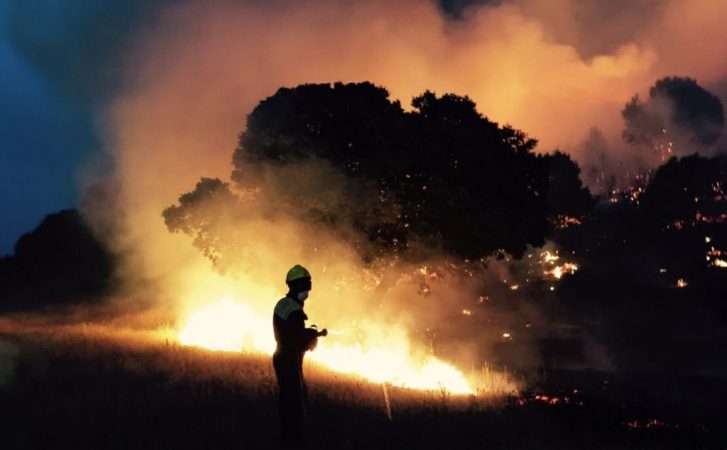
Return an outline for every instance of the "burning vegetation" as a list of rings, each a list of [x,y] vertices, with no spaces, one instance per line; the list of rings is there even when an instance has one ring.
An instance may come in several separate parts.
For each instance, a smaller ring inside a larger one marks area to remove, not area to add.
[[[512,340],[512,331],[500,332],[500,339],[473,340],[466,337],[491,319],[490,307],[471,300],[498,294],[487,286],[487,278],[500,277],[512,292],[530,282],[529,297],[548,279],[548,287],[579,268],[574,262],[558,262],[557,251],[540,251],[554,217],[583,215],[594,201],[579,181],[577,166],[566,154],[538,155],[533,152],[536,142],[517,129],[501,127],[481,115],[469,98],[449,94],[439,97],[429,91],[412,101],[413,112],[406,112],[381,89],[370,83],[287,87],[261,103],[251,114],[233,157],[232,183],[206,178],[163,213],[169,231],[185,233],[219,273],[243,284],[265,285],[266,295],[253,301],[258,308],[246,308],[244,300],[191,300],[201,308],[188,313],[181,341],[214,348],[271,351],[271,340],[260,304],[278,295],[270,288],[279,285],[277,273],[293,261],[306,261],[316,275],[311,311],[334,332],[310,356],[330,368],[392,385],[470,393],[491,382],[462,374],[453,365],[480,366],[488,360],[474,356],[502,339]],[[526,251],[541,255],[523,262],[524,273],[505,274],[512,259],[522,259]],[[517,381],[497,383],[504,392],[516,392]],[[452,309],[464,312],[442,324]],[[235,324],[249,324],[246,331]]]
[[[203,258],[187,264],[176,279],[165,281],[177,316],[175,328],[181,343],[213,349],[268,354],[273,346],[269,324],[270,305],[281,295],[279,274],[293,261],[309,261],[316,279],[310,313],[333,332],[312,355],[313,360],[332,369],[393,386],[447,390],[453,393],[498,392],[505,394],[521,391],[534,369],[541,366],[625,368],[634,363],[629,352],[614,346],[605,330],[618,328],[620,300],[633,297],[629,291],[637,279],[660,297],[659,289],[700,294],[698,305],[720,296],[717,278],[724,273],[725,158],[675,157],[628,186],[597,200],[581,185],[578,166],[564,153],[535,154],[536,142],[519,130],[500,126],[480,114],[468,97],[427,93],[415,99],[407,112],[380,87],[364,84],[309,85],[282,89],[252,111],[234,154],[231,182],[206,177],[162,214],[169,231],[187,236]],[[21,267],[14,258],[3,260],[4,267]],[[476,367],[488,365],[487,380]]]
[[[81,210],[56,213],[18,241],[14,255],[0,258],[0,307],[4,310],[44,309],[38,326],[26,317],[0,318],[0,418],[33,424],[35,410],[48,405],[47,372],[36,356],[81,379],[88,393],[59,375],[60,407],[47,409],[59,420],[57,435],[80,413],[60,414],[78,393],[88,403],[112,394],[120,411],[156,422],[145,414],[148,396],[166,406],[159,418],[186,406],[186,395],[216,411],[229,395],[258,406],[271,404],[272,306],[284,293],[283,273],[295,262],[312,268],[314,288],[305,310],[331,332],[307,358],[318,382],[332,391],[313,395],[328,419],[343,427],[365,418],[379,434],[356,435],[371,448],[381,443],[372,439],[394,434],[381,448],[401,448],[405,438],[427,436],[428,425],[453,422],[457,431],[435,442],[440,449],[475,432],[479,446],[484,406],[496,405],[503,413],[486,416],[493,424],[519,424],[500,447],[517,448],[522,429],[540,431],[562,412],[562,435],[572,432],[571,420],[607,435],[657,433],[689,440],[709,430],[673,411],[669,415],[643,405],[677,409],[698,397],[709,412],[699,418],[724,416],[717,391],[683,393],[684,385],[703,387],[727,372],[727,166],[723,139],[724,110],[718,94],[724,94],[721,37],[726,8],[708,0],[647,2],[660,8],[624,7],[626,14],[607,12],[595,1],[564,1],[569,8],[541,9],[540,2],[490,2],[478,9],[459,1],[438,3],[452,16],[445,20],[431,2],[334,2],[323,6],[283,1],[271,7],[253,2],[227,2],[216,8],[194,1],[166,10],[127,60],[141,63],[103,118],[114,153],[114,173],[87,191]],[[656,79],[646,95],[630,95],[647,81],[687,66],[700,79],[672,76]],[[551,14],[564,21],[593,16],[588,27],[553,27]],[[695,27],[715,41],[693,53]],[[560,150],[552,144],[574,142],[593,123],[584,144]],[[634,26],[633,42],[608,27]],[[602,43],[583,38],[596,28],[609,35]],[[79,302],[84,318],[58,316]],[[259,410],[247,408],[249,422],[261,427]],[[325,433],[322,441],[353,445]],[[509,120],[542,138],[545,146]],[[537,444],[558,449],[558,439]],[[39,393],[24,406],[26,392]],[[246,444],[261,443],[252,432]]]
[[[540,390],[547,378],[580,369],[662,372],[675,362],[692,370],[727,370],[718,354],[697,361],[725,317],[724,298],[727,164],[724,157],[676,157],[603,198],[594,198],[580,182],[578,165],[563,153],[535,154],[535,142],[520,131],[497,125],[481,115],[468,97],[427,93],[413,100],[413,111],[405,111],[380,87],[366,84],[307,85],[280,91],[253,110],[234,154],[231,182],[206,177],[162,214],[168,230],[183,237],[200,254],[172,280],[155,280],[146,291],[170,296],[171,307],[159,313],[165,323],[143,327],[148,331],[69,325],[64,332],[100,339],[120,338],[202,348],[267,360],[275,345],[270,325],[271,305],[281,294],[282,274],[293,261],[307,261],[315,275],[309,313],[331,332],[308,357],[315,369],[381,386],[379,407],[387,421],[397,420],[401,391],[420,399],[438,392],[445,398],[500,399],[513,408],[589,408],[589,397],[576,388]],[[73,247],[47,245],[74,235],[108,268],[116,264],[78,214],[71,212],[52,218],[22,240],[15,256],[1,260],[2,276],[13,281],[63,276],[63,254]],[[683,422],[631,418],[619,421],[619,430],[706,433],[699,424],[681,429]],[[111,271],[105,269],[98,284],[78,285],[96,289],[113,283]],[[714,323],[680,320],[710,310]],[[6,325],[3,332],[16,335],[27,332]],[[17,287],[7,284],[5,294],[17,298]],[[674,349],[667,357],[656,349],[666,346]],[[59,249],[52,259],[47,258],[47,248]],[[50,262],[34,268],[30,262],[40,260]]]

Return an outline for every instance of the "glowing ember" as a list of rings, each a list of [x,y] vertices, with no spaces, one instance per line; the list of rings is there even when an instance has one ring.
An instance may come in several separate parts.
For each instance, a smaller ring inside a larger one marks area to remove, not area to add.
[[[727,260],[723,259],[723,255],[727,252],[723,252],[723,251],[712,246],[708,251],[706,255],[706,261],[714,267],[721,268],[727,268]]]
[[[549,251],[545,251],[540,254],[540,262],[543,267],[543,277],[553,279],[560,280],[563,275],[575,273],[579,268],[577,264],[570,262],[565,262],[561,264],[556,264],[561,258],[557,251],[554,254]],[[551,291],[554,290],[551,286]]]
[[[638,177],[633,180],[635,184],[622,188],[614,189],[610,191],[608,201],[613,204],[624,202],[639,205],[641,196],[646,190],[645,186],[650,178],[650,174],[647,174],[642,177]]]
[[[544,264],[553,263],[559,259],[560,257],[559,255],[551,253],[550,251],[545,251],[539,256],[541,256],[541,260]]]
[[[365,346],[358,343],[344,344],[335,341],[337,333],[320,340],[317,349],[310,353],[308,358],[334,371],[360,376],[371,381],[400,387],[429,390],[443,390],[458,394],[474,394],[473,390],[463,374],[455,368],[431,355],[415,356],[404,333],[398,330],[382,329],[366,330],[378,339],[385,337],[375,345]],[[181,344],[225,351],[247,351],[271,354],[275,347],[271,319],[264,319],[247,306],[226,298],[218,303],[191,313],[178,336]]]
[[[625,423],[626,427],[630,429],[652,429],[675,428],[679,428],[679,425],[672,425],[659,419],[653,418],[654,419],[640,420],[635,420],[629,421]]]
[[[559,229],[564,229],[573,226],[581,225],[582,223],[581,218],[572,216],[562,215],[558,215],[553,221],[555,227]]]
[[[544,274],[546,276],[550,276],[554,278],[559,280],[565,274],[570,274],[574,273],[578,270],[578,266],[573,263],[563,263],[565,264],[555,266],[551,269],[545,271]]]

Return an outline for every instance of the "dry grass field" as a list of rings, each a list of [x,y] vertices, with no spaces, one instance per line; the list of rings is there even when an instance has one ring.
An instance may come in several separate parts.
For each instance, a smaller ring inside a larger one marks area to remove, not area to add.
[[[162,331],[147,332],[92,324],[57,325],[0,318],[0,441],[3,449],[255,449],[278,448],[274,377],[268,356],[216,352],[179,346]],[[534,388],[515,397],[452,396],[446,392],[421,392],[387,387],[340,375],[309,364],[305,367],[310,391],[308,426],[310,448],[368,449],[571,449],[723,448],[724,431],[719,428],[721,408],[714,411],[701,408],[702,418],[682,408],[667,408],[638,399],[628,401],[588,392],[568,392],[555,388],[549,393]],[[662,411],[656,419],[651,412]]]

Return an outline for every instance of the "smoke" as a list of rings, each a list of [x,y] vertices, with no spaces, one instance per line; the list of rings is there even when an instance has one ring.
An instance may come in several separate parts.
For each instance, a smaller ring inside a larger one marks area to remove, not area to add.
[[[427,88],[468,94],[478,103],[485,114],[498,121],[509,122],[541,139],[543,149],[561,148],[572,151],[591,126],[597,126],[610,136],[618,136],[622,124],[618,112],[633,94],[645,91],[658,77],[686,72],[706,86],[725,77],[724,42],[719,35],[726,8],[707,1],[694,3],[643,1],[622,9],[598,2],[512,2],[471,9],[466,20],[447,21],[431,2],[407,1],[398,3],[329,1],[304,3],[276,2],[268,6],[239,3],[193,3],[168,9],[158,25],[139,38],[142,42],[133,58],[132,86],[152,86],[158,97],[163,83],[168,94],[166,102],[174,102],[180,111],[204,113],[218,130],[224,126],[239,132],[245,115],[258,100],[272,93],[277,87],[305,82],[369,80],[386,87],[404,103]],[[583,43],[605,41],[586,51]],[[187,94],[174,99],[175,89],[184,89]]]
[[[168,233],[160,213],[204,176],[229,179],[231,155],[248,113],[260,101],[281,87],[316,82],[367,80],[386,87],[404,105],[426,89],[469,95],[490,119],[511,124],[541,139],[541,151],[558,147],[576,154],[587,131],[595,125],[603,132],[610,152],[628,152],[619,142],[622,125],[620,110],[633,93],[645,91],[660,76],[685,72],[706,85],[725,79],[727,41],[721,38],[727,7],[712,0],[636,2],[627,25],[607,27],[599,17],[609,17],[602,2],[566,0],[555,2],[504,2],[468,9],[461,20],[446,20],[431,1],[359,2],[349,1],[189,2],[165,8],[155,25],[136,35],[126,57],[124,88],[106,114],[107,139],[117,165],[113,181],[119,185],[116,208],[98,213],[120,224],[110,238],[115,249],[127,256],[123,273],[129,292],[188,308],[229,295],[252,300],[264,312],[281,293],[284,271],[294,263],[310,264],[319,301],[310,302],[311,316],[335,322],[342,317],[370,317],[363,314],[382,309],[382,315],[406,326],[415,321],[427,324],[442,320],[444,309],[462,316],[463,305],[479,304],[483,285],[493,283],[495,276],[477,281],[443,283],[429,295],[413,295],[409,287],[423,284],[411,277],[388,283],[385,267],[369,274],[373,283],[351,286],[353,273],[359,281],[364,267],[340,239],[276,211],[275,197],[247,212],[245,222],[220,212],[233,249],[241,242],[240,260],[247,263],[226,277],[210,269],[210,261],[190,244],[188,236]],[[322,167],[291,169],[293,173],[318,181],[333,205],[345,201],[343,182]],[[397,273],[416,273],[426,266],[442,266],[442,260],[415,267],[397,267]],[[514,313],[512,320],[524,324],[541,310]],[[471,339],[482,331],[482,321],[461,330]],[[377,283],[390,289],[384,299],[374,287]],[[593,33],[588,23],[600,24],[604,33]],[[386,300],[396,298],[397,309],[386,309]],[[278,172],[264,186],[282,178]],[[508,330],[488,330],[500,336]]]
[[[559,325],[551,319],[558,314],[553,291],[562,275],[578,268],[568,264],[570,255],[560,255],[552,242],[541,248],[529,247],[523,260],[515,260],[505,253],[474,261],[463,260],[438,254],[430,249],[416,262],[406,262],[393,252],[364,263],[359,249],[350,244],[352,240],[366,243],[367,238],[346,221],[338,221],[335,227],[300,216],[309,206],[288,202],[289,197],[308,197],[321,211],[335,209],[342,218],[353,216],[351,205],[358,199],[353,183],[325,161],[313,159],[284,165],[258,165],[246,177],[255,190],[238,190],[218,180],[202,179],[193,191],[182,195],[179,204],[165,210],[164,219],[170,230],[191,236],[194,245],[211,261],[218,273],[240,285],[232,295],[251,305],[262,315],[268,313],[277,288],[279,297],[283,274],[294,262],[304,262],[313,274],[313,296],[306,309],[312,318],[336,331],[336,343],[387,348],[405,330],[415,344],[412,351],[430,351],[468,367],[494,361],[524,370],[531,369],[541,361],[536,348],[539,340],[550,336]],[[192,307],[221,298],[219,293],[197,292],[191,297]],[[581,355],[570,355],[573,360],[603,367],[605,361],[589,359]],[[195,268],[195,282],[199,290],[199,271]],[[245,294],[245,287],[263,289]]]

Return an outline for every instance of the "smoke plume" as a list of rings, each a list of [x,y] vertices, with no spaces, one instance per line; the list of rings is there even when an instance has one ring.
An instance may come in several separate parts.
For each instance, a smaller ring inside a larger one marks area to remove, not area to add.
[[[566,0],[554,2],[516,1],[472,7],[457,20],[445,19],[433,2],[412,0],[393,2],[318,1],[296,2],[279,0],[271,2],[192,2],[166,7],[152,27],[137,35],[127,54],[125,88],[108,111],[105,126],[116,164],[115,180],[119,187],[116,209],[108,212],[121,224],[111,238],[114,248],[126,255],[124,274],[132,293],[137,286],[154,286],[143,294],[164,299],[184,310],[229,294],[250,300],[264,313],[283,292],[282,279],[286,269],[295,262],[311,265],[320,302],[311,302],[311,316],[335,322],[342,316],[354,317],[379,308],[407,328],[413,320],[428,324],[442,320],[444,309],[462,317],[464,305],[480,304],[483,284],[502,283],[504,274],[449,285],[445,283],[431,295],[414,296],[410,288],[424,281],[410,278],[388,288],[387,299],[396,299],[396,309],[386,309],[385,299],[374,296],[383,269],[372,275],[372,284],[346,285],[348,279],[365,269],[354,253],[334,237],[282,214],[271,219],[266,210],[275,209],[274,203],[248,212],[244,221],[237,220],[225,211],[213,210],[230,234],[230,242],[248,242],[240,271],[224,275],[210,269],[210,261],[196,250],[185,235],[168,233],[160,213],[195,186],[201,176],[229,180],[231,155],[248,114],[258,102],[282,87],[314,82],[369,81],[385,87],[404,105],[427,89],[470,95],[482,113],[501,123],[510,123],[540,139],[541,152],[558,147],[574,153],[593,125],[600,129],[611,153],[629,151],[620,141],[623,104],[637,92],[644,92],[658,77],[683,72],[709,87],[727,76],[727,41],[720,36],[727,17],[727,5],[709,0],[688,2],[647,0],[624,6],[629,14],[615,12],[602,2]],[[332,203],[340,202],[345,182],[322,166],[287,168],[295,176],[317,180]],[[429,278],[428,266],[442,264],[436,261],[398,271]],[[511,317],[524,326],[541,311],[520,311]],[[478,321],[478,327],[464,328],[470,342],[480,338],[484,324]],[[307,236],[316,235],[319,245],[313,250],[304,242]],[[264,186],[270,187],[286,173],[273,173]],[[610,18],[624,16],[630,20],[617,27]],[[506,330],[487,330],[499,338]]]

